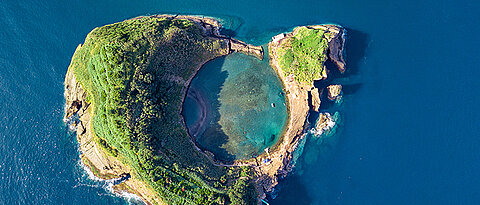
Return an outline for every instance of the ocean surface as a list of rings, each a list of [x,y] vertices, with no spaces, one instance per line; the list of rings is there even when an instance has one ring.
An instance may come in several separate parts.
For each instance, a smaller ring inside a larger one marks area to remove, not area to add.
[[[416,0],[394,1],[374,0],[370,1],[340,0],[293,1],[289,0],[265,1],[240,0],[232,1],[155,1],[115,1],[85,0],[45,1],[1,0],[0,9],[0,204],[121,204],[134,203],[110,193],[105,182],[92,180],[79,163],[78,148],[75,137],[62,122],[64,101],[63,94],[63,81],[74,50],[93,28],[141,15],[164,13],[198,14],[222,18],[229,28],[228,34],[251,44],[261,45],[267,43],[273,35],[290,30],[297,25],[332,23],[343,25],[348,31],[347,50],[347,72],[335,80],[345,85],[343,103],[338,106],[329,106],[323,109],[334,109],[340,112],[342,121],[335,135],[323,138],[306,138],[303,154],[297,160],[295,171],[281,182],[278,190],[269,200],[273,205],[345,204],[480,204],[480,108],[480,79],[480,43],[478,39],[480,12],[480,2],[464,0]]]

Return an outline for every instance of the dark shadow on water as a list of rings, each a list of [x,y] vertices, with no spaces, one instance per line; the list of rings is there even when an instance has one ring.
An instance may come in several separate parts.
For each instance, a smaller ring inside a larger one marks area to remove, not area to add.
[[[362,85],[361,83],[352,83],[354,84],[343,85],[343,95],[347,96],[350,95],[354,94],[355,93],[359,90],[361,89]]]
[[[311,122],[311,126],[314,126],[315,121],[318,119],[320,112],[317,112],[312,110],[310,111],[309,112],[308,119],[307,119],[310,124]]]
[[[204,123],[206,128],[203,133],[201,132],[196,138],[196,143],[200,148],[214,153],[216,160],[227,161],[231,161],[235,159],[234,155],[229,154],[226,150],[222,148],[222,145],[227,143],[228,137],[222,130],[220,125],[218,123],[220,115],[219,111],[220,105],[218,97],[228,75],[226,71],[221,70],[225,60],[225,56],[210,61],[203,66],[202,67],[192,81],[188,90],[188,95],[191,94],[192,90],[200,90],[205,94],[199,98],[205,102],[207,108],[204,111],[208,117]],[[215,89],[204,90],[202,84],[208,84],[208,88],[213,88]],[[215,98],[206,97],[211,95],[218,96]],[[188,127],[189,132],[192,136],[191,127]],[[185,117],[185,113],[181,114]],[[182,105],[186,107],[186,104]],[[215,122],[212,124],[209,122]]]
[[[220,28],[220,34],[223,35],[224,35],[231,38],[235,37],[237,35],[237,31],[235,30],[230,29],[226,28],[222,28],[221,30]]]
[[[295,176],[288,177],[288,180],[284,180],[279,183],[275,189],[279,190],[278,192],[268,195],[267,194],[267,199],[271,205],[308,205],[312,203],[312,200],[308,193],[307,189],[303,183],[301,182],[300,177],[295,175]],[[277,195],[275,199],[272,199],[273,195]]]
[[[221,19],[222,28],[220,30],[220,34],[227,36],[232,38],[237,36],[239,29],[243,26],[245,22],[244,22],[243,18],[237,16],[227,15],[218,15],[217,18]]]
[[[328,74],[328,78],[324,80],[314,82],[314,86],[320,89],[326,88],[329,85],[338,83],[343,85],[343,95],[351,95],[355,93],[362,88],[362,82],[352,82],[346,77],[351,77],[355,76],[359,74],[359,70],[360,64],[365,57],[365,53],[368,46],[368,42],[370,41],[368,34],[362,32],[354,29],[346,28],[347,32],[347,36],[345,45],[345,49],[344,58],[346,62],[346,69],[345,73],[341,73],[337,68],[335,64],[331,61],[326,61],[325,65],[329,72]],[[325,89],[321,97],[322,97],[321,110],[327,110],[333,106],[334,102],[327,100],[327,93]]]
[[[346,72],[347,75],[355,75],[359,73],[359,65],[362,60],[365,56],[366,49],[368,46],[370,39],[369,35],[361,31],[353,29],[347,28],[346,52],[347,69]]]
[[[346,46],[345,50],[346,72],[342,74],[331,61],[327,61],[325,65],[329,71],[327,79],[314,82],[314,86],[320,90],[324,90],[321,96],[321,103],[320,112],[329,111],[334,107],[335,103],[327,99],[327,90],[323,89],[332,84],[339,83],[343,85],[343,95],[352,95],[362,88],[362,82],[351,82],[349,78],[358,75],[361,62],[365,57],[365,53],[368,46],[369,38],[367,34],[357,30],[346,28],[347,32]],[[270,204],[275,205],[294,204],[296,205],[311,204],[313,199],[308,196],[309,191],[300,180],[301,176],[292,175],[289,176],[277,185],[278,195],[279,196],[274,199],[269,198]],[[308,141],[303,154],[313,151],[309,149],[320,150],[325,150],[317,154],[320,159],[315,165],[309,165],[300,160],[296,163],[303,164],[302,169],[308,169],[309,166],[326,166],[317,164],[320,163],[327,163],[326,160],[329,152],[325,151],[327,149],[333,149],[334,145],[335,145],[333,137],[325,142],[321,141],[314,142],[310,140]],[[319,112],[311,111],[310,110],[308,120],[310,123],[314,123],[318,117]],[[325,184],[318,184],[319,187]]]

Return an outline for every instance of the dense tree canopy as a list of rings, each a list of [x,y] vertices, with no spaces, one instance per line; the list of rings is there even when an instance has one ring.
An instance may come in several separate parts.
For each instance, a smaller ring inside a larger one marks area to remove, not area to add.
[[[165,202],[172,204],[211,204],[236,203],[249,204],[253,201],[255,193],[251,191],[249,168],[228,168],[213,165],[203,154],[196,150],[180,120],[181,94],[185,87],[185,83],[203,62],[218,56],[227,54],[228,50],[226,43],[222,40],[204,35],[201,26],[189,20],[150,17],[141,17],[109,25],[94,29],[87,37],[84,44],[78,47],[74,55],[69,69],[73,69],[75,76],[87,93],[87,101],[93,105],[92,129],[96,142],[109,154],[117,158],[135,171],[135,175],[151,186]],[[242,175],[246,175],[240,181],[236,180]]]
[[[323,30],[317,29],[312,29],[305,27],[300,27],[295,35],[285,40],[277,51],[278,59],[281,68],[287,76],[293,73],[296,81],[310,83],[314,80],[322,79],[322,74],[325,72],[324,63],[327,59],[328,39],[323,35],[330,35]]]

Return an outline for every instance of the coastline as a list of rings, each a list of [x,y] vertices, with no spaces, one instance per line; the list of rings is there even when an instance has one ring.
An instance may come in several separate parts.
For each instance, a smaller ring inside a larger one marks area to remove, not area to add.
[[[195,149],[206,156],[213,165],[226,167],[235,166],[247,166],[252,167],[255,173],[254,181],[259,198],[266,198],[266,192],[271,192],[278,183],[278,179],[285,176],[292,170],[291,163],[293,158],[292,154],[305,134],[306,129],[309,125],[307,119],[310,110],[317,110],[320,103],[318,89],[313,86],[304,83],[300,84],[286,77],[277,62],[276,50],[283,40],[294,35],[298,27],[278,41],[272,41],[268,45],[270,64],[281,80],[286,94],[286,105],[288,116],[287,125],[279,139],[272,147],[268,155],[264,153],[254,158],[229,162],[218,161],[211,152],[201,149],[194,137],[189,134],[184,118],[181,114],[188,90],[193,79],[204,64],[218,57],[235,52],[241,52],[262,59],[264,54],[262,46],[253,46],[237,40],[220,35],[219,31],[221,27],[220,22],[214,19],[196,16],[189,16],[153,15],[158,18],[173,18],[188,19],[202,26],[204,33],[207,37],[221,39],[227,44],[227,48],[219,55],[203,61],[193,71],[188,80],[181,82],[185,85],[181,91],[182,101],[178,110],[180,118],[179,120],[189,137]],[[110,156],[97,144],[91,121],[93,115],[94,105],[87,102],[87,96],[80,83],[76,81],[73,71],[69,67],[65,80],[65,93],[66,105],[64,121],[68,121],[73,117],[79,119],[72,124],[77,129],[77,140],[80,145],[82,163],[86,166],[98,177],[102,179],[118,178],[131,172],[130,168],[122,163],[115,157]],[[124,191],[138,195],[146,204],[165,204],[156,194],[151,187],[133,175],[131,178],[113,187],[114,190]],[[336,32],[335,37],[329,39],[329,57],[338,67],[343,73],[345,64],[342,56],[344,45],[344,29],[334,25],[309,26],[316,29],[325,29],[331,32]],[[309,99],[319,104],[314,106],[309,104]],[[268,159],[270,163],[262,163]],[[83,45],[79,45],[78,49]]]
[[[131,169],[116,158],[107,154],[95,141],[94,136],[94,131],[91,125],[91,120],[93,116],[94,105],[87,102],[87,93],[83,90],[82,86],[76,79],[72,69],[69,67],[64,82],[65,90],[64,94],[66,101],[64,121],[70,124],[76,131],[81,154],[82,163],[91,170],[94,175],[99,178],[105,180],[115,178],[119,178],[123,175],[131,173]],[[184,82],[184,86],[181,92],[182,98],[181,104],[182,106],[186,98],[188,89],[192,80],[204,64],[218,57],[226,55],[235,52],[240,52],[263,59],[263,48],[260,46],[255,46],[247,44],[241,41],[220,35],[219,30],[222,27],[216,19],[197,16],[191,16],[179,15],[175,16],[169,15],[154,15],[151,17],[162,18],[172,18],[186,19],[198,24],[203,28],[204,35],[210,38],[215,38],[223,40],[227,45],[226,50],[218,56],[207,59],[200,63],[195,69],[188,80]],[[132,177],[120,184],[113,186],[113,191],[124,191],[137,195],[147,204],[166,204],[155,193],[151,187],[135,177],[135,175],[131,175]],[[216,161],[212,153],[205,150],[200,149],[194,138],[188,134],[191,142],[199,152],[203,154],[216,166],[223,166]],[[188,133],[184,118],[180,117],[180,121],[184,129]],[[183,108],[181,105],[178,109],[180,116]],[[132,18],[133,19],[142,18],[143,16]],[[81,43],[76,49],[81,48]]]
[[[280,39],[269,42],[268,46],[270,65],[275,71],[282,82],[286,93],[286,102],[288,114],[288,123],[285,131],[278,143],[273,146],[268,156],[264,153],[256,158],[256,161],[263,162],[269,159],[269,163],[254,167],[259,176],[256,180],[257,188],[262,198],[266,196],[264,192],[271,192],[278,183],[278,179],[286,176],[292,169],[291,165],[293,158],[293,153],[298,146],[300,141],[305,137],[309,123],[307,119],[310,110],[318,111],[321,102],[318,88],[315,88],[313,84],[299,83],[285,76],[278,63],[278,58],[276,52],[282,41],[295,35],[299,27],[296,27],[292,32],[285,35]],[[317,25],[313,26],[307,26],[307,28],[322,29],[335,35],[329,40],[328,59],[332,61],[342,73],[345,71],[345,63],[343,59],[343,51],[345,39],[345,31],[342,27],[335,25]],[[318,80],[326,79],[326,75],[324,78]]]
[[[121,178],[121,176],[130,173],[130,168],[122,163],[114,157],[110,156],[95,142],[91,125],[93,105],[87,103],[86,99],[87,95],[84,91],[81,85],[76,79],[72,69],[68,69],[65,80],[65,86],[66,110],[64,118],[65,121],[69,121],[69,117],[78,117],[78,121],[76,124],[77,141],[81,152],[80,158],[82,163],[91,170],[94,175],[100,179],[107,180],[114,178]],[[151,201],[159,204],[163,204],[152,191],[147,189],[145,184],[134,176],[122,183],[124,189],[121,189],[119,185],[111,187],[115,190],[123,191],[134,190],[139,197],[147,204],[152,204]]]

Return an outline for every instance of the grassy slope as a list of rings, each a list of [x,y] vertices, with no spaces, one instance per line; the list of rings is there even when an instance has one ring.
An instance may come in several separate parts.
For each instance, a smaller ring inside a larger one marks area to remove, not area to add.
[[[277,52],[279,65],[286,75],[294,74],[296,82],[303,82],[310,83],[314,80],[318,80],[322,78],[322,74],[326,72],[323,65],[327,58],[328,41],[323,30],[315,29],[310,29],[306,27],[300,27],[295,35],[283,41]]]
[[[227,53],[227,47],[223,41],[203,36],[199,26],[187,20],[173,20],[150,17],[142,17],[113,24],[94,29],[87,37],[84,44],[75,51],[70,67],[74,72],[75,76],[87,93],[87,100],[94,106],[92,123],[95,140],[109,154],[116,157],[135,171],[138,178],[142,179],[155,190],[164,201],[171,204],[219,204],[231,202],[235,204],[254,204],[254,194],[251,190],[251,183],[244,178],[237,180],[240,176],[249,176],[251,172],[248,168],[228,168],[215,166],[202,154],[195,149],[180,121],[179,110],[181,106],[181,92],[186,81],[194,74],[194,70],[205,61]]]

